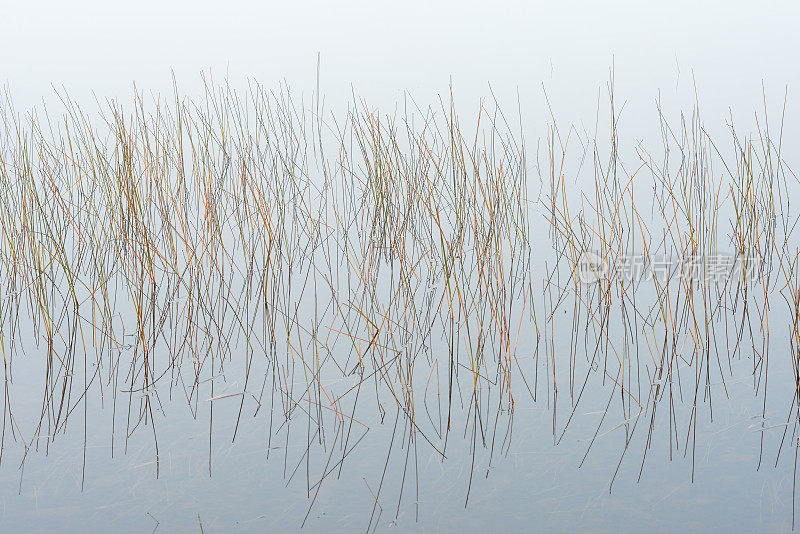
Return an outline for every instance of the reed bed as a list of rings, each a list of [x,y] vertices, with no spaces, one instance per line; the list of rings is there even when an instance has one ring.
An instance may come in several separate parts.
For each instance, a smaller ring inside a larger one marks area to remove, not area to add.
[[[236,403],[233,441],[255,414],[269,413],[264,455],[294,439],[305,444],[297,455],[282,446],[286,481],[305,477],[310,512],[325,479],[338,476],[365,434],[376,425],[393,426],[382,474],[369,488],[375,500],[366,530],[373,530],[384,511],[384,479],[390,468],[402,471],[395,519],[406,492],[419,491],[419,450],[433,451],[444,462],[455,438],[468,445],[472,468],[463,498],[468,503],[474,474],[511,451],[515,408],[528,403],[546,404],[552,412],[553,443],[564,439],[578,410],[603,411],[583,457],[606,432],[622,433],[618,471],[627,457],[642,477],[653,440],[668,436],[670,453],[695,457],[698,420],[713,416],[713,397],[727,394],[736,361],[751,361],[753,390],[765,400],[760,425],[762,442],[776,434],[778,456],[795,446],[800,432],[800,290],[796,222],[790,201],[799,181],[782,156],[783,113],[774,135],[765,104],[754,133],[743,138],[730,123],[726,142],[709,136],[697,108],[670,121],[658,104],[654,113],[662,144],[635,147],[636,160],[622,162],[612,78],[596,131],[590,134],[552,122],[531,155],[518,116],[507,116],[493,99],[483,101],[464,129],[452,91],[434,107],[418,107],[409,97],[401,111],[385,115],[355,96],[344,113],[327,112],[317,92],[306,103],[285,87],[271,91],[252,81],[244,93],[208,80],[203,98],[133,94],[129,102],[109,101],[90,113],[63,94],[58,112],[42,109],[20,116],[7,94],[0,102],[0,326],[5,382],[1,452],[16,443],[28,451],[48,449],[80,411],[86,436],[88,398],[99,398],[112,415],[112,454],[123,453],[135,433],[152,435],[156,477],[160,471],[159,427],[167,422],[165,403],[185,402],[193,417],[208,420],[209,474],[213,474],[214,405]],[[766,410],[772,304],[778,299],[792,323],[778,326],[778,365],[794,368],[794,391],[776,393],[792,402],[785,420],[774,431]],[[35,422],[15,416],[14,369],[19,358],[34,358],[41,373],[41,409]],[[598,258],[603,267],[586,280],[586,257]],[[632,258],[642,260],[633,276],[622,271]]]

